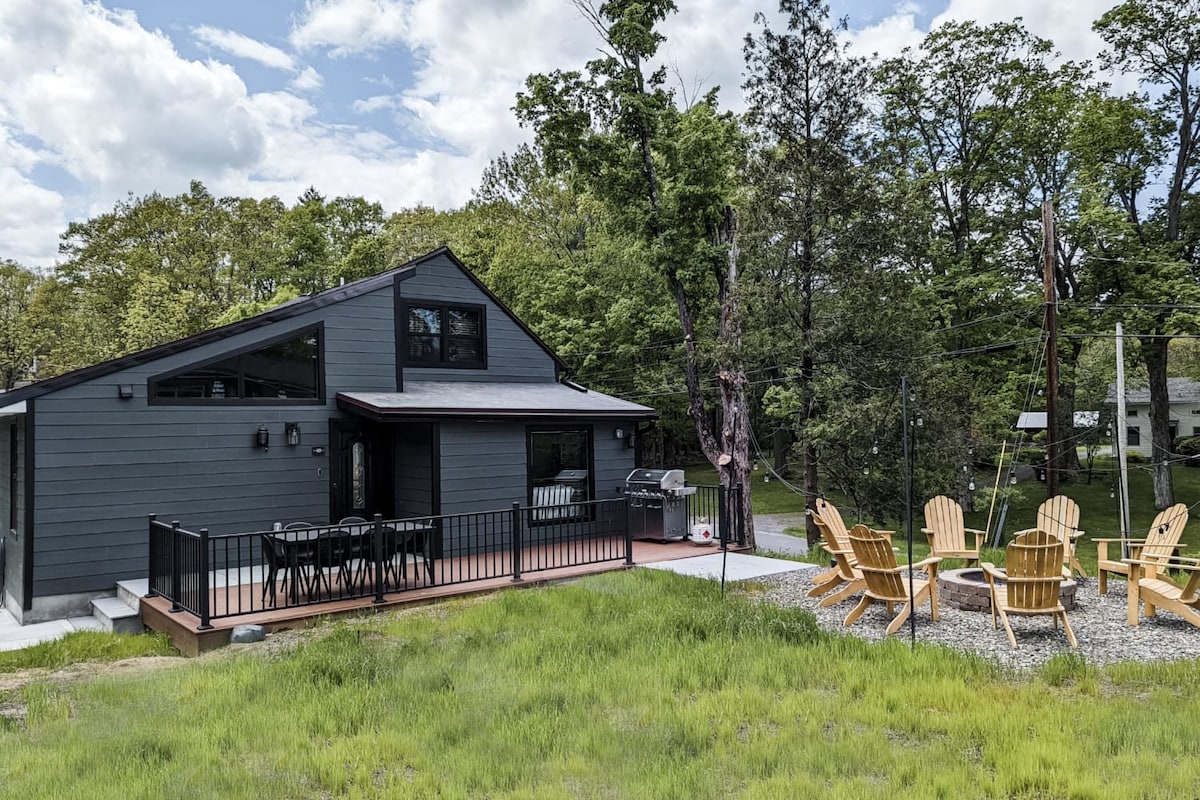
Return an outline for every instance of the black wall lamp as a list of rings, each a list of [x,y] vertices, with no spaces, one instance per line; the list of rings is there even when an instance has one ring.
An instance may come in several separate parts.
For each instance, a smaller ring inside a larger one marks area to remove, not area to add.
[[[269,430],[266,425],[260,425],[257,430],[255,443],[265,451],[269,449],[269,445],[270,437]]]
[[[300,428],[298,423],[294,422],[285,422],[285,440],[288,446],[298,446],[300,443]]]
[[[132,399],[134,395],[133,385],[129,384],[118,384],[118,397],[121,399]]]

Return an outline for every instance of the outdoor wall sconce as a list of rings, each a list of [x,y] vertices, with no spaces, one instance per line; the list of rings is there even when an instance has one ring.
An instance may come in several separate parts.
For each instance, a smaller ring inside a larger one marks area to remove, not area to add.
[[[129,384],[120,384],[118,387],[118,397],[121,399],[132,399],[134,395],[133,385]]]
[[[265,451],[269,449],[269,441],[270,437],[269,430],[266,425],[260,425],[257,430],[256,439],[256,444]]]
[[[617,427],[614,431],[614,438],[620,440],[625,438],[625,432],[623,428]]]
[[[285,437],[287,445],[294,447],[300,445],[300,428],[297,422],[285,422]]]

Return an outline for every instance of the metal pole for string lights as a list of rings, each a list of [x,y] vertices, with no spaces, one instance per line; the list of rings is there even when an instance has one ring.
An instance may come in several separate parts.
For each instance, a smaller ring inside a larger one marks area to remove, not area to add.
[[[1047,434],[1046,491],[1048,499],[1058,495],[1059,477],[1059,466],[1061,459],[1057,413],[1058,366],[1055,276],[1055,248],[1053,202],[1047,199],[1042,206],[1044,266],[1045,326],[1047,339],[1046,356],[1046,394]]]
[[[913,586],[913,530],[912,497],[912,469],[910,443],[910,424],[908,410],[908,391],[907,377],[902,375],[901,384],[902,418],[902,434],[904,469],[904,487],[907,531],[907,545],[909,588],[909,600],[910,646],[915,647],[915,602]]]

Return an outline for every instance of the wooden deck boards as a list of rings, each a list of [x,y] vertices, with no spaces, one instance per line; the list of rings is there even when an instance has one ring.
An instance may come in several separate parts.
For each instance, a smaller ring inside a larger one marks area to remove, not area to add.
[[[167,633],[174,645],[186,655],[192,656],[228,644],[232,629],[239,625],[258,624],[271,631],[297,627],[317,618],[351,614],[372,613],[378,610],[434,601],[438,599],[489,592],[512,587],[524,587],[626,568],[624,560],[525,572],[517,583],[508,575],[473,580],[469,582],[424,584],[414,581],[403,591],[385,593],[383,604],[374,603],[374,597],[336,598],[339,586],[333,581],[334,597],[312,605],[274,608],[214,619],[209,630],[199,630],[199,617],[186,611],[170,612],[170,601],[158,596],[141,599],[141,611],[144,624],[151,629]],[[701,556],[714,552],[714,548],[698,546],[686,541],[664,543],[636,541],[632,544],[634,565]],[[258,581],[212,589],[212,614],[223,614],[229,609],[262,609],[262,585]],[[494,555],[478,557],[479,563],[469,564],[467,559],[446,559],[457,564],[435,562],[435,582],[439,577],[495,574],[500,568]],[[542,548],[540,563],[556,563],[552,556]],[[534,563],[535,554],[530,553],[525,563]]]

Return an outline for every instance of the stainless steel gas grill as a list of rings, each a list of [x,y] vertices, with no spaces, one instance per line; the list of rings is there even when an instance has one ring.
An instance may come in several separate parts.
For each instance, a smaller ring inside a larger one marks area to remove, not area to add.
[[[688,531],[687,497],[696,492],[696,488],[685,486],[684,470],[663,470],[637,469],[630,473],[626,480],[625,491],[628,523],[631,538],[664,541],[686,538]]]

